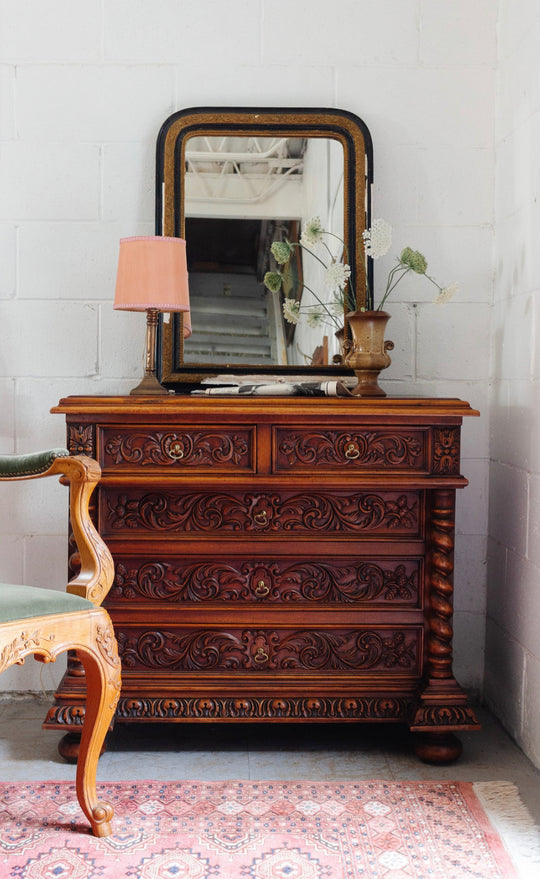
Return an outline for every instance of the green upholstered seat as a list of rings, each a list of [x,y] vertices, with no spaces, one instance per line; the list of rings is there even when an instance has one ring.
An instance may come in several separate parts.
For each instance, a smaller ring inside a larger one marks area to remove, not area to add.
[[[37,475],[46,472],[56,458],[69,456],[69,451],[66,449],[61,449],[57,448],[25,455],[0,455],[0,478],[12,478]]]
[[[52,589],[0,583],[0,623],[16,620],[93,609],[94,605],[91,601],[76,595]]]

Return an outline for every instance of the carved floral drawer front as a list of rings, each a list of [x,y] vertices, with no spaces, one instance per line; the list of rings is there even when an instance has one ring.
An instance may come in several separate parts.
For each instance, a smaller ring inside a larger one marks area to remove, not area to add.
[[[185,468],[191,472],[200,471],[232,470],[242,472],[254,471],[254,428],[216,428],[204,427],[184,427],[177,429],[136,428],[128,429],[101,428],[100,463],[107,469],[166,467]]]
[[[126,671],[139,668],[189,672],[235,671],[248,673],[263,672],[284,674],[323,671],[327,672],[370,671],[419,674],[422,638],[422,627],[343,629],[328,631],[296,629],[239,629],[227,627],[227,631],[216,628],[200,629],[163,628],[160,632],[121,627],[114,627],[123,667]]]
[[[106,601],[108,607],[124,602],[132,603],[144,601],[179,603],[212,602],[246,604],[322,604],[326,603],[380,605],[384,607],[420,607],[423,560],[419,558],[302,559],[290,560],[220,558],[213,560],[187,562],[181,558],[167,557],[160,561],[151,561],[117,555],[115,580]]]
[[[420,536],[422,517],[420,492],[414,491],[303,491],[273,491],[268,493],[228,491],[202,492],[162,490],[158,492],[140,489],[127,492],[107,488],[100,496],[101,501],[100,530],[105,537],[132,531],[157,533],[196,532],[231,534],[256,533],[261,536],[282,533],[313,535],[359,535],[384,534],[394,537],[403,535]]]
[[[406,431],[400,430],[354,429],[344,430],[275,428],[274,437],[274,468],[276,472],[314,468],[328,470],[336,470],[362,468],[402,470],[427,470],[426,432],[419,429]]]

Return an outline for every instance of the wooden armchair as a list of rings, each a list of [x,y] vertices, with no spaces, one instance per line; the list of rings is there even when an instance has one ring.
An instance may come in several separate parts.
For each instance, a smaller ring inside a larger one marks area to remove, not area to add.
[[[96,771],[101,748],[114,713],[120,691],[120,664],[113,628],[107,612],[99,606],[109,589],[113,578],[113,562],[110,554],[91,522],[88,509],[90,496],[101,475],[98,462],[84,456],[70,456],[67,451],[58,449],[24,456],[0,456],[0,480],[20,480],[61,474],[70,485],[70,517],[73,534],[79,551],[81,565],[79,574],[67,584],[67,591],[59,591],[47,582],[47,588],[13,585],[0,583],[0,672],[16,663],[21,664],[27,655],[33,654],[38,661],[49,662],[68,649],[75,651],[85,671],[87,689],[86,708],[76,775],[76,793],[82,809],[90,822],[94,835],[102,837],[110,834],[113,809],[108,803],[98,801],[96,791]],[[46,579],[47,565],[43,564],[43,572]]]

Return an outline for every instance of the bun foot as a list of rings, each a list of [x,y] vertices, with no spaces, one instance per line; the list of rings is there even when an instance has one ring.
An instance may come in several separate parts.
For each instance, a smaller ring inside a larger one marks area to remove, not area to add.
[[[58,751],[60,755],[67,763],[74,764],[78,762],[81,740],[81,733],[69,732],[63,736],[58,745]],[[105,742],[100,751],[100,757],[106,749]]]
[[[63,736],[58,745],[58,751],[61,757],[68,763],[76,764],[78,759],[81,739],[81,734],[77,733],[69,732]]]
[[[421,733],[416,736],[414,745],[416,755],[424,762],[434,764],[448,764],[453,762],[459,758],[462,752],[462,745],[460,740],[452,733]]]

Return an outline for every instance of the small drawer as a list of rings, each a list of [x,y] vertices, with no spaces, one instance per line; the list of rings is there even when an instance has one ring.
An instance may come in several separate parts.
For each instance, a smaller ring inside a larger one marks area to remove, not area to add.
[[[273,466],[275,472],[294,471],[299,472],[316,468],[318,472],[361,470],[423,471],[427,470],[427,432],[423,430],[361,429],[340,430],[309,428],[287,428],[275,427],[273,437]]]
[[[128,533],[159,535],[179,533],[209,533],[226,537],[247,534],[256,534],[262,538],[281,534],[331,537],[335,536],[360,538],[383,534],[395,538],[420,536],[423,518],[422,513],[423,493],[416,491],[336,491],[331,493],[312,491],[273,491],[268,493],[232,491],[225,489],[221,492],[135,489],[128,491],[106,488],[100,492],[100,533],[106,538],[118,535],[125,537]]]
[[[105,470],[134,470],[160,468],[186,469],[191,472],[225,471],[254,472],[255,427],[222,427],[194,426],[158,429],[154,426],[141,426],[130,428],[106,426],[99,430],[99,461]]]
[[[158,630],[120,625],[114,627],[124,670],[153,669],[160,672],[229,672],[278,674],[282,676],[323,672],[330,674],[372,672],[376,670],[379,675],[400,673],[418,675],[420,671],[423,631],[420,626],[347,628],[320,630],[291,628],[267,629],[221,628],[217,626],[191,629],[166,625]]]
[[[117,553],[115,580],[105,602],[107,607],[149,602],[198,605],[210,602],[241,607],[246,605],[295,607],[302,605],[313,607],[324,605],[364,606],[374,609],[417,608],[421,606],[423,567],[423,558],[326,558],[300,557],[293,559],[238,557],[224,557],[189,560],[164,553],[162,558],[156,557],[152,560]]]

